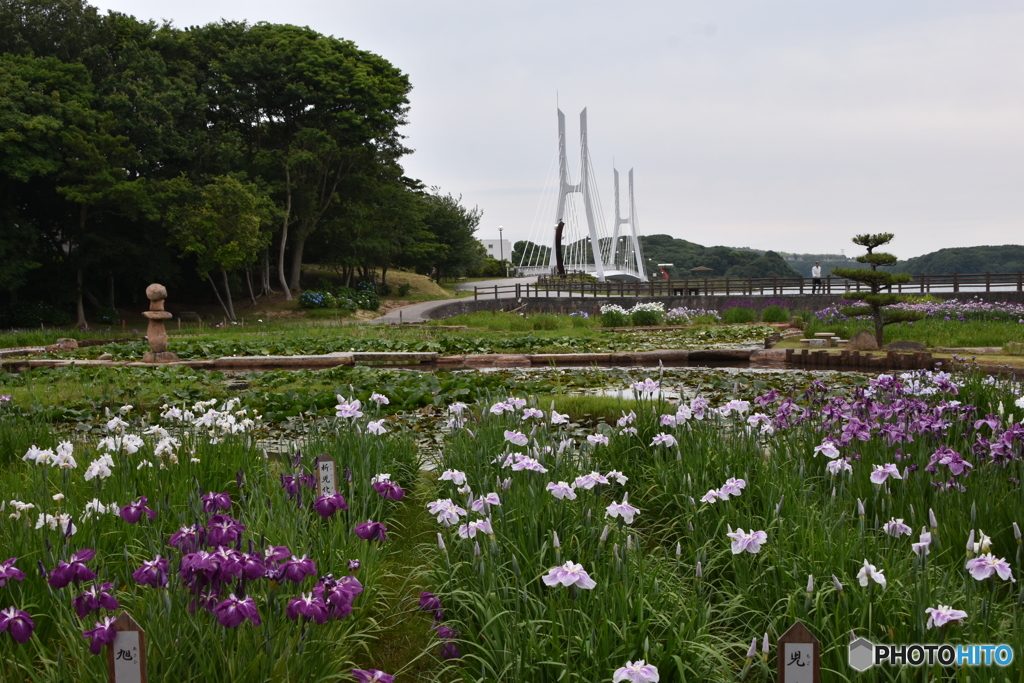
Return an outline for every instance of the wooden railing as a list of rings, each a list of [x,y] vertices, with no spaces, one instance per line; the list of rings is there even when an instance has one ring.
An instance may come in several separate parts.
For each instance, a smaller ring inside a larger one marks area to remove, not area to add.
[[[757,296],[785,296],[815,294],[840,294],[848,292],[869,290],[861,282],[829,276],[823,277],[819,286],[815,288],[811,277],[750,278],[690,278],[675,280],[654,279],[648,282],[629,283],[609,281],[602,283],[586,277],[570,275],[564,278],[541,276],[536,283],[525,284],[519,283],[489,287],[474,287],[474,298],[526,298],[571,296],[610,297],[657,297],[718,295]],[[932,292],[958,293],[1004,291],[1024,292],[1024,272],[1012,273],[982,273],[974,274],[912,275],[910,281],[889,287],[885,291],[895,293],[915,293],[926,294]]]

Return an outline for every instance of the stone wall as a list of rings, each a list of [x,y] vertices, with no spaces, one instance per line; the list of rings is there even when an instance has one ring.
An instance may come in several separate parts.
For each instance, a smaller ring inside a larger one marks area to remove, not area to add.
[[[478,300],[465,299],[438,306],[423,314],[432,319],[441,319],[464,313],[495,310],[517,311],[524,313],[568,313],[584,311],[591,315],[599,314],[600,307],[605,304],[614,303],[628,309],[637,303],[656,301],[662,302],[668,309],[680,307],[721,310],[732,302],[748,300],[759,306],[768,299],[780,301],[792,311],[805,310],[818,310],[832,306],[841,306],[849,303],[838,294],[828,295],[745,296],[735,295],[656,297],[567,297],[487,298],[482,293]],[[932,293],[936,298],[947,299],[969,300],[975,297],[984,301],[1024,303],[1024,293],[1017,292],[963,293]]]

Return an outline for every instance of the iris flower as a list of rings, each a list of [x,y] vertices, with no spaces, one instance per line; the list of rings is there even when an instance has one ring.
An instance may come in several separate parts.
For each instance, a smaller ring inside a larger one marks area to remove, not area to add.
[[[420,596],[418,605],[419,604],[420,609],[433,613],[436,621],[440,621],[444,619],[443,609],[439,598],[435,595],[429,592],[423,591]]]
[[[466,474],[457,470],[445,470],[439,478],[442,481],[450,481],[457,486],[463,486],[466,482]]]
[[[227,600],[223,601],[214,607],[212,611],[222,626],[229,628],[237,627],[248,618],[256,627],[262,623],[255,603],[251,595],[243,600],[238,598],[232,593]]]
[[[88,549],[83,549],[72,555],[69,562],[59,562],[57,567],[50,573],[49,584],[55,588],[63,588],[72,582],[89,581],[96,577],[95,573],[84,564],[95,556],[95,551]]]
[[[140,585],[149,585],[155,588],[166,587],[168,582],[168,561],[158,555],[152,560],[143,562],[142,566],[132,574],[132,578]]]
[[[405,493],[403,489],[398,485],[389,481],[383,481],[372,484],[372,486],[381,497],[385,499],[400,500],[404,497]]]
[[[446,526],[458,523],[460,516],[464,518],[467,514],[466,510],[454,504],[451,499],[439,499],[428,504],[427,507],[429,512],[433,515],[437,515],[437,521]]]
[[[887,581],[883,573],[865,559],[863,566],[857,575],[859,582],[862,587],[867,587],[872,580],[881,585],[883,589],[887,587]]]
[[[618,669],[613,674],[613,683],[620,683],[626,681],[630,683],[656,683],[660,680],[658,669],[653,665],[646,664],[645,660],[638,660],[634,662],[628,661],[625,666]]]
[[[583,589],[592,589],[596,586],[596,582],[591,578],[581,565],[568,561],[564,565],[551,568],[548,573],[542,577],[542,581],[548,586],[552,586],[561,585],[567,587],[575,585]]]
[[[138,523],[144,514],[152,521],[156,518],[156,513],[151,509],[146,506],[148,499],[145,495],[136,500],[136,501],[125,506],[120,509],[120,516],[127,522],[131,524]]]
[[[241,533],[246,527],[228,515],[216,514],[211,517],[207,524],[206,531],[206,543],[211,546],[217,546],[228,545],[237,541]]]
[[[467,524],[461,525],[458,531],[459,536],[463,538],[475,538],[478,532],[482,532],[490,535],[494,534],[490,519],[489,518],[476,521],[471,521]]]
[[[95,622],[95,628],[88,631],[83,632],[82,636],[90,641],[89,649],[91,654],[98,655],[104,645],[113,643],[116,636],[117,631],[114,625],[115,619],[111,617],[105,617],[102,622]]]
[[[668,434],[660,433],[654,437],[650,445],[652,446],[660,446],[671,447],[677,445],[677,441],[674,436]]]
[[[603,435],[597,434],[587,435],[587,441],[594,445],[609,445],[609,441],[608,437]]]
[[[290,560],[283,562],[280,568],[281,574],[283,578],[296,583],[301,583],[306,576],[311,576],[316,574],[315,562],[304,554],[301,558],[292,556]]]
[[[563,500],[567,499],[571,500],[575,500],[577,497],[574,487],[563,481],[558,482],[549,482],[546,487],[546,490],[550,492],[556,499]]]
[[[8,631],[13,639],[20,644],[24,644],[30,638],[35,627],[35,623],[27,612],[15,609],[13,606],[0,611],[0,633]]]
[[[931,533],[924,531],[922,527],[922,531],[919,538],[919,542],[912,544],[912,549],[914,553],[920,556],[926,556],[930,553]]]
[[[381,420],[372,421],[368,422],[367,427],[367,431],[371,434],[378,436],[388,433],[388,430],[383,426],[384,420],[380,419]]]
[[[349,508],[343,496],[339,492],[329,496],[320,496],[314,502],[312,508],[323,518],[327,518],[331,516],[338,510],[348,510]]]
[[[300,615],[314,621],[318,624],[324,624],[329,618],[328,607],[322,598],[315,597],[312,593],[305,593],[301,597],[292,599],[288,604],[286,610],[286,614],[289,619],[297,620]]]
[[[745,551],[754,554],[758,553],[761,547],[767,540],[767,535],[765,531],[752,531],[748,533],[741,528],[739,528],[734,532],[727,533],[727,536],[732,539],[731,549],[733,554],[739,554]]]
[[[352,669],[351,673],[359,683],[393,683],[395,677],[380,670],[372,669],[366,670]]]
[[[606,509],[606,516],[613,518],[621,517],[626,525],[632,524],[635,515],[640,514],[640,510],[628,504],[628,492],[623,494],[623,499],[622,503],[618,503],[612,502]]]
[[[113,589],[113,583],[105,583],[100,586],[91,586],[80,595],[73,599],[72,606],[80,619],[84,619],[89,612],[100,609],[115,610],[120,607],[119,602],[110,593]]]
[[[25,577],[24,573],[14,565],[17,559],[12,557],[0,564],[0,587],[6,585],[8,581],[12,580],[23,581]]]
[[[524,446],[528,443],[529,439],[525,434],[515,431],[506,430],[504,433],[505,440],[508,441],[514,445],[520,446]]]
[[[738,497],[746,486],[745,479],[729,478],[723,486],[718,490],[723,500],[727,500],[730,495]]]
[[[874,470],[869,477],[871,482],[879,486],[886,481],[889,475],[896,479],[903,479],[896,464],[889,463],[884,465],[875,465]]]
[[[904,523],[904,519],[891,518],[891,520],[883,525],[883,531],[889,535],[894,537],[898,537],[901,535],[911,535],[912,529]]]
[[[202,495],[203,511],[207,513],[215,512],[218,508],[224,510],[230,509],[231,505],[231,500],[228,493],[221,493],[209,492]]]
[[[985,580],[996,573],[1002,580],[1017,581],[1013,577],[1009,563],[1003,558],[996,559],[993,554],[989,553],[973,558],[967,561],[965,568],[971,573],[972,577],[979,581]]]
[[[576,488],[581,488],[585,490],[593,489],[598,484],[606,485],[610,483],[607,478],[603,476],[598,472],[595,471],[588,474],[576,478],[574,483]]]
[[[205,535],[205,529],[197,525],[183,526],[169,538],[169,545],[179,548],[182,553],[186,554],[194,552],[204,543]]]
[[[390,402],[387,396],[377,393],[372,393],[370,400],[378,405],[389,405]]]
[[[355,525],[354,530],[355,535],[365,540],[377,540],[383,542],[386,540],[386,535],[387,527],[382,523],[369,520],[366,522]]]
[[[926,629],[931,629],[933,626],[937,628],[941,627],[951,622],[958,622],[969,617],[965,611],[953,609],[952,607],[939,604],[937,608],[927,608],[925,611],[929,616]]]

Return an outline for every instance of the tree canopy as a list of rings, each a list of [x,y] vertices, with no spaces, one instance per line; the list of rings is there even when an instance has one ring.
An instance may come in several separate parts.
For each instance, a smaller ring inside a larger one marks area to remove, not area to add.
[[[103,14],[81,0],[13,0],[0,4],[0,176],[0,285],[12,298],[37,298],[76,311],[80,323],[86,323],[86,310],[141,302],[145,286],[157,279],[172,287],[178,300],[201,296],[218,272],[226,311],[231,311],[231,289],[254,278],[260,294],[276,289],[291,298],[301,286],[302,264],[321,261],[360,278],[395,266],[459,273],[478,267],[481,258],[472,243],[480,212],[404,176],[400,161],[407,152],[400,130],[408,116],[409,77],[383,57],[358,48],[354,43],[298,26],[227,21],[182,29],[113,12]]]

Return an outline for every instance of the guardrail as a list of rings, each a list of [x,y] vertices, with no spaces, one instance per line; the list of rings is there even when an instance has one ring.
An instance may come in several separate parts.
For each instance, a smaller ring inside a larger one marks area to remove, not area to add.
[[[661,297],[718,295],[773,296],[815,294],[839,294],[856,291],[869,291],[866,286],[857,281],[829,276],[821,278],[821,284],[815,288],[811,277],[752,278],[691,278],[676,280],[652,280],[646,283],[608,282],[602,283],[571,275],[564,277],[540,277],[536,283],[474,287],[474,298],[527,298],[571,296],[577,294],[585,296]],[[1013,273],[982,273],[972,274],[912,275],[910,281],[891,286],[884,291],[895,293],[967,292],[1024,291],[1024,271]]]

